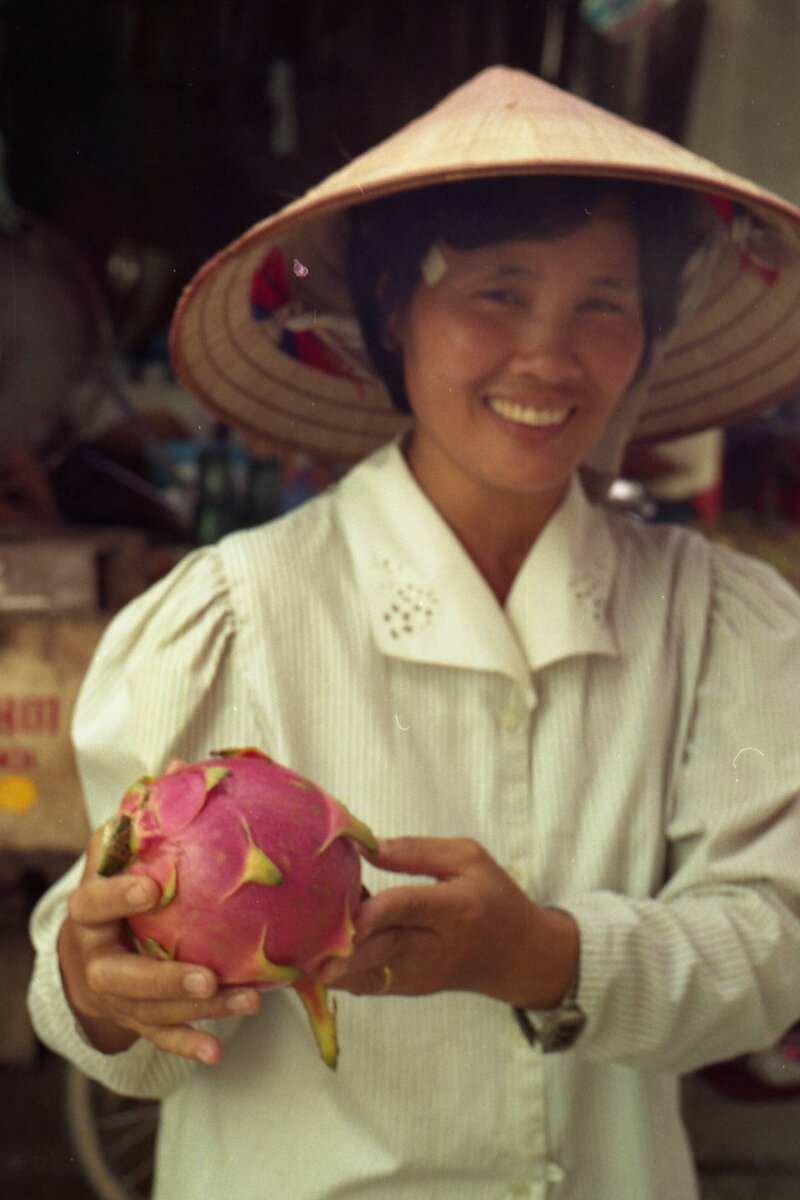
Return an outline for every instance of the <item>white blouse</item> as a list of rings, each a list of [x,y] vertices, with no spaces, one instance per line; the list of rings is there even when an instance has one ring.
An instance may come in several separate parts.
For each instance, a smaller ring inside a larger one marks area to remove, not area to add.
[[[222,1065],[207,1068],[161,1053],[144,1041],[114,1057],[95,1052],[82,1040],[61,989],[54,943],[79,866],[43,898],[32,921],[38,955],[29,1006],[41,1039],[116,1091],[163,1098],[156,1195],[161,1200],[232,1196],[265,1200],[506,1200],[677,1200],[697,1196],[691,1157],[680,1119],[678,1075],[775,1041],[800,1015],[800,599],[770,568],[679,528],[652,526],[590,506],[577,482],[530,552],[503,609],[391,444],[351,471],[340,484],[287,517],[194,553],[112,622],[86,680],[75,718],[75,744],[92,825],[103,822],[134,778],[224,747],[256,745],[337,795],[381,837],[407,834],[476,837],[535,899],[570,910],[581,934],[579,1001],[588,1023],[571,1050],[545,1056],[525,1042],[507,1005],[482,996],[449,992],[423,998],[337,996],[341,1056],[335,1074],[322,1065],[294,990],[269,993],[256,1017],[220,1022],[228,1048]],[[398,880],[367,867],[365,883],[374,891]]]

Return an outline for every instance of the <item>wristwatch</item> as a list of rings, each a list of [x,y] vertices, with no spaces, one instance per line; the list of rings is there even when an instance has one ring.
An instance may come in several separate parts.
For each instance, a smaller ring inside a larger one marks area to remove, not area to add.
[[[577,1002],[578,980],[577,974],[558,1007],[546,1010],[514,1008],[514,1014],[521,1030],[531,1045],[539,1045],[543,1053],[557,1052],[565,1050],[573,1044],[586,1023],[586,1016]]]

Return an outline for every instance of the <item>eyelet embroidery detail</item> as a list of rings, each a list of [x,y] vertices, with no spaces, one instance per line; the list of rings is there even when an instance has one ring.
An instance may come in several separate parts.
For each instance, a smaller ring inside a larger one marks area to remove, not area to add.
[[[432,623],[439,600],[434,592],[407,577],[399,566],[387,556],[375,563],[376,570],[383,576],[380,587],[384,597],[383,620],[391,637],[397,639],[420,632]]]
[[[598,625],[605,620],[605,612],[608,593],[608,587],[607,583],[600,574],[588,574],[573,577],[570,584],[574,597],[586,611],[588,616]]]

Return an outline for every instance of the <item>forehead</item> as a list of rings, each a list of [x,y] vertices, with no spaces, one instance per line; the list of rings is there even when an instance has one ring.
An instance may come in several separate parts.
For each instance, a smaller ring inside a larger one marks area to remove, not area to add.
[[[638,279],[639,265],[639,243],[635,224],[626,214],[613,215],[599,213],[577,229],[545,238],[522,237],[463,250],[441,243],[434,250],[439,257],[439,280],[489,276],[506,277],[574,274],[591,279],[598,277],[618,278],[625,281]]]

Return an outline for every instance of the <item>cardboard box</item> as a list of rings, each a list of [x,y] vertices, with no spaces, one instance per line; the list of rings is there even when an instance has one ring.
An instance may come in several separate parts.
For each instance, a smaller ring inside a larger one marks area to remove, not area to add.
[[[70,725],[78,691],[98,642],[113,613],[145,587],[145,540],[135,531],[108,529],[97,532],[74,531],[28,536],[0,535],[0,851],[29,855],[36,852],[75,856],[84,849],[89,832],[70,740]]]
[[[75,855],[85,848],[88,830],[69,734],[71,718],[78,691],[108,617],[80,618],[32,618],[10,622],[0,619],[0,849],[22,852],[41,851]]]

